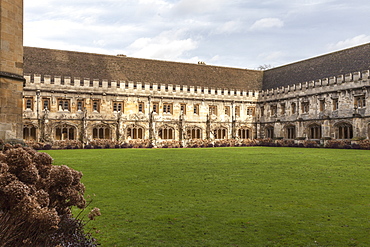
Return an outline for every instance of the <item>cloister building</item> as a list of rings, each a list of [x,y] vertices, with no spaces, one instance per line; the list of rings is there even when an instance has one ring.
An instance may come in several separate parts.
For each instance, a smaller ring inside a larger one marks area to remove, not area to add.
[[[227,139],[247,139],[262,138],[307,139],[318,140],[326,138],[337,139],[369,138],[370,110],[369,94],[370,44],[363,45],[264,71],[211,66],[201,62],[197,64],[182,63],[133,58],[122,55],[114,56],[28,47],[24,47],[24,71],[25,83],[23,95],[23,139],[47,142],[58,140],[79,140],[86,144],[95,139],[107,139],[121,142],[134,139],[171,140],[208,139],[212,140]]]

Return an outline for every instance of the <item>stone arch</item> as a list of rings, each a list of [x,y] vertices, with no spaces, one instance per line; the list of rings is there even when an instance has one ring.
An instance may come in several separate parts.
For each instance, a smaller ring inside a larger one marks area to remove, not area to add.
[[[95,139],[112,139],[112,128],[107,124],[97,124],[92,127],[92,138]]]
[[[264,131],[265,135],[263,136],[266,138],[273,139],[275,136],[274,130],[274,126],[270,125],[266,125],[268,126],[265,126]]]
[[[321,124],[316,123],[312,123],[308,125],[306,129],[308,139],[321,139],[322,137],[322,128]]]
[[[186,126],[186,131],[187,139],[202,139],[202,128],[197,126],[188,126],[187,128]]]
[[[36,141],[37,139],[37,129],[38,129],[34,124],[30,123],[25,123],[23,127],[23,139],[26,141]]]
[[[171,126],[167,125],[163,125],[158,128],[158,137],[161,139],[166,140],[175,139],[175,128]]]
[[[145,139],[145,128],[143,126],[137,125],[131,125],[127,127],[125,133],[127,139]]]
[[[78,133],[78,129],[75,125],[68,123],[59,123],[61,124],[56,124],[54,128],[54,140],[77,140]]]
[[[295,139],[296,137],[296,126],[293,124],[287,124],[286,126],[285,124],[284,130],[285,134],[284,132],[284,137],[287,139]]]
[[[353,137],[353,126],[351,123],[344,121],[343,121],[336,123],[334,126],[335,134],[335,138],[338,139],[352,139]]]
[[[250,127],[244,126],[242,127],[240,127],[237,131],[237,136],[241,139],[252,139],[252,129]]]

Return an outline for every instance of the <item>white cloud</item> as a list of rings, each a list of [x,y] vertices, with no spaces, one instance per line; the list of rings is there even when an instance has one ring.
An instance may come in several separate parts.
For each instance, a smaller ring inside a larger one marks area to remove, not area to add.
[[[267,29],[274,28],[280,28],[284,26],[284,22],[278,18],[264,18],[255,22],[250,28],[251,30],[255,31]]]
[[[363,34],[341,41],[340,41],[334,44],[330,44],[329,43],[328,48],[330,51],[334,50],[338,50],[347,48],[363,44],[370,42],[370,35],[367,35]]]
[[[225,23],[218,27],[214,33],[217,34],[231,33],[235,33],[240,32],[243,28],[242,23],[239,21],[229,21]]]
[[[134,57],[149,58],[159,59],[166,60],[178,60],[187,52],[193,50],[197,48],[197,42],[189,38],[183,38],[185,30],[178,30],[174,31],[165,31],[161,33],[157,36],[152,38],[140,38],[135,41],[128,47],[127,47],[129,55]]]
[[[223,4],[227,0],[180,0],[176,5],[175,4],[173,10],[174,8],[175,13],[186,14],[184,15],[193,14],[198,14],[205,13],[216,12],[221,9]]]

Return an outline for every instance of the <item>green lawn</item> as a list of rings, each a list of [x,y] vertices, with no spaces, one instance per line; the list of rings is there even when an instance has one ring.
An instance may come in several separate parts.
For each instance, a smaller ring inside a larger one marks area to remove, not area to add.
[[[93,207],[99,207],[103,215],[87,225],[101,231],[94,235],[103,246],[182,246],[370,246],[370,152],[361,150],[245,147],[241,148],[177,149],[120,149],[48,151],[52,156],[56,165],[67,165],[84,173],[83,182],[87,188],[86,195],[93,195]]]

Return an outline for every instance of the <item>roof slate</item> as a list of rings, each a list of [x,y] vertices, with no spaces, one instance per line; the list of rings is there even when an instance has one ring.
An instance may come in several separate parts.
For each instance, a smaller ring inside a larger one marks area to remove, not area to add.
[[[263,82],[263,89],[269,89],[301,83],[314,80],[322,79],[345,74],[362,71],[370,69],[370,43],[363,45],[313,58],[264,71]]]
[[[173,62],[117,56],[95,54],[30,47],[24,47],[24,74],[35,74],[55,76],[65,76],[94,79],[107,80],[119,80],[148,83],[196,86],[214,88],[229,89],[252,90],[261,90],[263,72],[261,71],[195,64]]]

